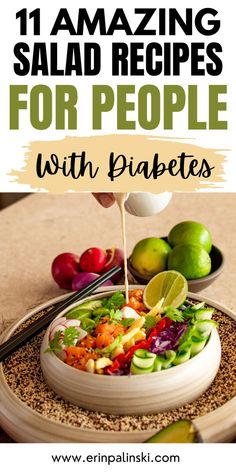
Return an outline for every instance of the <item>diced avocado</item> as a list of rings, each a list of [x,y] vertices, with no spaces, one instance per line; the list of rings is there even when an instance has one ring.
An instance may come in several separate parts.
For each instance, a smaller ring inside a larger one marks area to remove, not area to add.
[[[92,312],[92,310],[90,309],[82,308],[78,307],[76,307],[71,310],[66,314],[66,318],[69,319],[77,319],[81,320],[85,318],[89,318],[91,316]]]
[[[200,434],[195,425],[189,420],[179,420],[169,425],[145,441],[145,443],[194,443],[203,442]]]
[[[80,307],[77,307],[81,309],[81,308],[85,309],[84,308],[88,309],[93,310],[96,308],[98,308],[102,306],[103,304],[104,298],[103,300],[95,299],[96,300],[92,300],[84,303],[78,306]]]
[[[82,329],[88,332],[89,333],[91,333],[93,330],[95,325],[95,321],[90,318],[84,318],[82,319],[81,320],[81,325]]]
[[[93,311],[93,315],[94,317],[101,316],[101,317],[104,316],[109,316],[110,314],[110,310],[106,308],[102,307],[98,307],[100,308],[95,308]]]

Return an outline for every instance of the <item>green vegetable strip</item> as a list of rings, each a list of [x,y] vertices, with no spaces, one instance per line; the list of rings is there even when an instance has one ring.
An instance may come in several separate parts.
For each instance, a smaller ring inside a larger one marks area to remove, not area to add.
[[[201,340],[203,339],[194,338],[192,339],[191,352],[190,350],[191,357],[199,353],[204,347],[206,343],[208,338]]]
[[[173,362],[176,357],[176,352],[172,350],[167,350],[166,352],[161,355],[157,355],[156,358],[153,371],[159,371],[163,369],[167,369],[167,368],[171,367],[171,366]]]
[[[173,364],[176,365],[182,364],[183,363],[190,359],[191,351],[191,347],[187,350],[185,350],[177,352],[175,359],[173,360]]]
[[[154,364],[156,357],[156,355],[146,350],[142,349],[137,349],[134,354],[131,364],[131,373],[138,374],[142,374],[151,372],[153,369]]]
[[[84,318],[88,318],[91,316],[92,312],[92,310],[84,308],[77,307],[71,310],[66,314],[66,318],[69,319],[78,319],[80,320]]]

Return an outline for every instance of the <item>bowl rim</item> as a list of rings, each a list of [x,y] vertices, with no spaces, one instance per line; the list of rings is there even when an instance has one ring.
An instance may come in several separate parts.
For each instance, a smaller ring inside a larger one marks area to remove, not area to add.
[[[194,279],[187,279],[187,282],[193,285],[197,285],[197,284],[206,282],[213,279],[214,278],[219,275],[220,275],[224,268],[225,264],[225,258],[224,254],[219,247],[213,244],[212,243],[212,248],[216,249],[220,255],[222,259],[222,261],[220,265],[217,269],[212,272],[211,272],[206,276],[200,278]],[[136,275],[141,278],[147,282],[153,277],[158,274],[156,274],[152,276],[149,276],[144,274],[140,274],[132,265],[130,260],[131,258],[131,254],[127,259],[128,269],[130,270],[131,274],[135,276]],[[167,238],[167,236],[163,236],[159,239],[163,239]],[[164,269],[167,270],[169,269]]]
[[[73,371],[77,372],[78,379],[80,375],[84,376],[88,376],[90,373],[90,378],[95,376],[95,380],[99,379],[98,382],[108,382],[114,383],[114,379],[123,379],[122,382],[133,381],[130,379],[134,379],[137,381],[140,376],[127,374],[129,375],[111,376],[113,375],[97,375],[93,373],[82,371],[71,366],[67,364],[62,360],[53,352],[45,352],[42,348],[46,341],[49,342],[49,333],[51,324],[58,318],[59,318],[65,314],[73,308],[89,300],[100,298],[105,298],[107,295],[107,293],[112,294],[118,290],[114,290],[112,286],[110,291],[107,290],[103,292],[99,292],[98,294],[92,295],[81,300],[64,309],[61,313],[57,315],[48,327],[43,338],[41,346],[40,355],[40,360],[42,355],[47,355],[51,356],[52,361],[56,363],[59,366],[64,366],[65,372],[69,369],[68,374]],[[176,373],[180,372],[186,368],[186,364],[188,366],[194,365],[197,361],[201,361],[201,359],[206,353],[206,348],[208,351],[214,341],[215,341],[218,334],[217,330],[214,328],[206,344],[202,350],[194,356],[187,361],[183,363],[176,366],[172,366],[171,368],[163,370],[159,372],[153,372],[145,374],[142,374],[142,378],[146,379],[150,378],[151,373],[154,380],[154,375],[160,378],[170,377],[170,372]]]

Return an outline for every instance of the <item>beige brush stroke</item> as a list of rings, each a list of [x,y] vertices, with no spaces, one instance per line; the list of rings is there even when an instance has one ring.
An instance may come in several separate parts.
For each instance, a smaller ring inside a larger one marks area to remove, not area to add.
[[[31,142],[27,147],[24,165],[21,170],[12,170],[10,174],[13,180],[20,184],[28,184],[33,191],[44,190],[53,193],[63,193],[69,191],[112,191],[116,192],[149,191],[156,193],[164,191],[193,191],[201,189],[220,188],[224,186],[225,177],[223,167],[226,157],[225,152],[221,153],[216,149],[206,148],[187,142],[176,141],[172,138],[140,135],[115,135],[109,135],[82,137],[66,137],[59,141],[45,141]],[[182,179],[180,175],[174,177],[166,173],[154,180],[152,178],[148,180],[141,175],[130,177],[127,171],[112,182],[108,176],[109,156],[112,151],[117,155],[123,154],[127,157],[133,156],[136,163],[146,159],[152,163],[154,154],[158,152],[160,161],[168,164],[171,159],[175,158],[183,152],[194,157],[200,161],[205,158],[211,167],[215,167],[210,178],[206,179],[197,177],[190,177],[186,180]],[[46,174],[43,179],[38,178],[35,168],[37,154],[41,152],[46,160],[54,153],[59,157],[62,163],[65,156],[69,156],[73,151],[80,155],[82,151],[86,151],[86,158],[93,162],[95,166],[99,166],[99,171],[95,179],[91,179],[88,175],[75,180],[70,177],[65,178],[61,172],[51,176]]]

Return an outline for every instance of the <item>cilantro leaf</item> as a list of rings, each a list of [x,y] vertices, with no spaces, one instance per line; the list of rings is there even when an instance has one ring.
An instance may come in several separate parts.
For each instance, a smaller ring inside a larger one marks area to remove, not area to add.
[[[136,320],[133,318],[126,318],[122,320],[121,323],[124,327],[128,327],[132,325],[132,323]]]
[[[62,342],[61,337],[62,331],[58,330],[55,334],[53,338],[49,343],[49,345],[45,352],[60,352],[62,349]]]
[[[157,322],[154,316],[150,315],[147,315],[145,319],[144,329],[145,327],[148,331],[149,330],[155,326],[156,326]]]
[[[106,300],[105,304],[103,306],[108,309],[116,309],[114,310],[121,308],[123,304],[124,306],[125,300],[125,298],[123,294],[119,291],[116,291],[110,298]]]
[[[64,333],[63,342],[65,346],[71,346],[75,345],[76,342],[78,337],[79,337],[79,332],[77,328],[73,326],[70,326],[64,330]]]
[[[112,309],[110,311],[110,319],[113,321],[119,321],[122,319],[122,315],[123,316],[121,311],[120,310],[116,310]]]
[[[165,317],[166,316],[173,321],[181,322],[185,321],[184,320],[183,312],[182,312],[176,308],[170,307],[172,306],[168,306],[164,308]]]
[[[62,348],[63,345],[67,347],[70,346],[74,346],[79,336],[79,332],[77,328],[73,326],[70,326],[63,331],[59,330],[55,332],[53,339],[49,342],[49,345],[45,352],[53,352],[57,353],[61,352]]]

